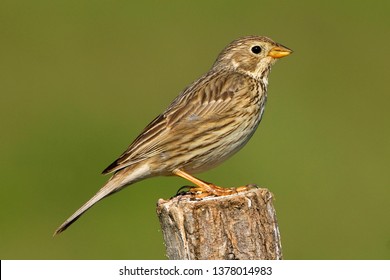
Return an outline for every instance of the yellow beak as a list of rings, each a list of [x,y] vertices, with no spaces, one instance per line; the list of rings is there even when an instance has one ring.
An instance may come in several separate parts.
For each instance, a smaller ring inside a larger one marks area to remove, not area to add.
[[[269,51],[268,56],[270,56],[274,58],[281,58],[286,56],[294,52],[286,47],[282,46],[278,46],[273,48]]]

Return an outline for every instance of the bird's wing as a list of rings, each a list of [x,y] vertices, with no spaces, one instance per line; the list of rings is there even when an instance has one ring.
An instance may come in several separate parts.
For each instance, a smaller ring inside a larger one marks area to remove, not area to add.
[[[206,126],[209,122],[213,123],[219,119],[235,113],[238,109],[233,104],[232,99],[242,97],[242,92],[247,91],[248,87],[255,86],[252,78],[238,73],[229,73],[222,76],[220,72],[204,76],[185,89],[171,104],[165,112],[154,119],[133,142],[121,156],[103,171],[103,174],[114,172],[136,163],[164,152],[166,146],[171,142],[170,138],[184,127],[189,128],[193,127]]]

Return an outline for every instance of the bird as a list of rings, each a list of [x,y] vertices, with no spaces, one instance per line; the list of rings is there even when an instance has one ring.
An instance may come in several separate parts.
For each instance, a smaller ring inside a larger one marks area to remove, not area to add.
[[[292,50],[264,36],[246,36],[234,40],[221,51],[209,71],[184,89],[173,101],[165,111],[148,124],[140,134],[120,156],[101,173],[106,174],[112,173],[106,184],[88,201],[55,230],[54,236],[64,231],[91,207],[104,198],[130,185],[147,178],[158,176],[168,176],[175,175],[183,178],[196,185],[188,191],[201,198],[205,196],[223,196],[246,190],[246,186],[235,188],[224,188],[201,180],[191,175],[211,169],[229,158],[244,146],[255,132],[262,118],[267,98],[268,77],[272,66],[277,60],[291,54]]]

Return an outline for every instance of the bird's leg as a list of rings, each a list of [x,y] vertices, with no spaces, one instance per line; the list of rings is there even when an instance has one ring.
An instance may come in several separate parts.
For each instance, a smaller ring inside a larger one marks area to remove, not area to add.
[[[211,183],[205,182],[179,169],[175,169],[172,173],[187,180],[195,184],[197,186],[190,188],[189,192],[195,194],[198,198],[202,198],[207,196],[210,195],[220,196],[224,196],[232,194],[239,192],[245,191],[253,187],[252,185],[237,187],[239,188],[223,188],[215,185]]]

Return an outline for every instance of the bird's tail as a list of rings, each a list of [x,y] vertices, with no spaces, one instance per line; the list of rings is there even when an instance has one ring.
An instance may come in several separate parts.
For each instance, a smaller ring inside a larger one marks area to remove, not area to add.
[[[83,214],[96,203],[109,195],[114,193],[120,190],[124,187],[142,179],[145,178],[144,174],[139,174],[143,172],[136,172],[141,170],[139,169],[132,172],[126,172],[130,170],[122,170],[125,172],[118,172],[89,200],[62,224],[57,228],[53,235],[54,236],[61,233],[65,230],[72,224]]]

